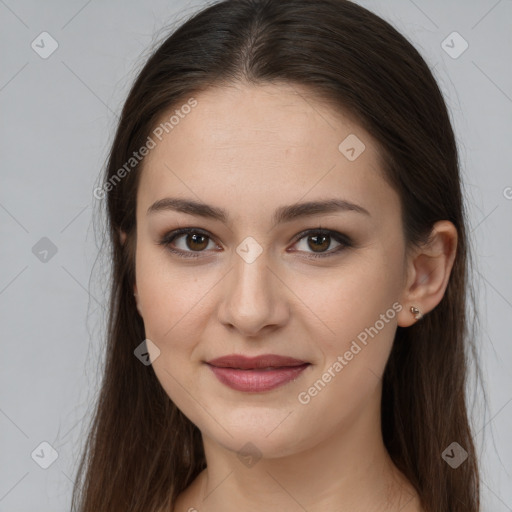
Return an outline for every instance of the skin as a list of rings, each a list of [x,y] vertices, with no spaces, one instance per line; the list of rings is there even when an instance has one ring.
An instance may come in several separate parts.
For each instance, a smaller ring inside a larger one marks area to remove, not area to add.
[[[417,321],[408,309],[414,304],[424,315],[436,307],[444,294],[455,255],[457,232],[448,220],[435,223],[431,244],[407,252],[402,232],[400,199],[382,177],[377,142],[349,116],[319,101],[298,85],[240,85],[211,89],[195,96],[198,104],[146,157],[137,195],[136,283],[134,291],[147,336],[161,351],[153,360],[154,371],[169,397],[201,431],[208,466],[180,496],[174,511],[326,511],[421,511],[417,494],[392,462],[384,446],[380,426],[381,379],[398,324],[405,328]],[[236,352],[250,356],[270,353],[294,357],[312,363],[296,380],[268,392],[248,393],[232,390],[217,380],[204,361]],[[300,403],[297,395],[309,389],[348,350],[358,334],[374,324],[397,302],[404,307],[306,404]],[[335,197],[363,206],[371,216],[349,211],[317,214],[272,226],[271,215],[280,206]],[[229,223],[170,210],[146,214],[150,205],[166,196],[200,201],[227,210]],[[354,245],[334,253],[339,244],[333,237],[317,251],[333,255],[312,260],[314,231],[296,240],[297,233],[321,227],[350,236]],[[172,247],[200,255],[196,258],[181,258],[159,243],[165,234],[184,226],[208,231],[207,246],[184,235],[174,240]],[[366,149],[352,162],[337,147],[350,134],[356,134]],[[248,235],[256,240],[263,252],[249,264],[235,250]],[[248,442],[257,447],[259,459],[249,467],[236,454]]]

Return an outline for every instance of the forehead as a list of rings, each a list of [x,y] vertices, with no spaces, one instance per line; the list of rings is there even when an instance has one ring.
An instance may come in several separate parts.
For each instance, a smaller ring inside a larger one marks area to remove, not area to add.
[[[260,211],[268,206],[270,215],[276,206],[304,200],[314,200],[327,196],[337,196],[360,204],[370,211],[397,205],[398,198],[382,176],[378,147],[371,137],[351,116],[316,99],[309,91],[296,85],[273,84],[269,85],[240,85],[209,89],[194,96],[196,107],[184,109],[158,138],[153,137],[156,144],[146,157],[139,186],[138,201],[147,208],[151,203],[168,195],[200,199],[205,202],[233,210]],[[172,110],[161,117],[164,124],[181,105],[175,105]]]

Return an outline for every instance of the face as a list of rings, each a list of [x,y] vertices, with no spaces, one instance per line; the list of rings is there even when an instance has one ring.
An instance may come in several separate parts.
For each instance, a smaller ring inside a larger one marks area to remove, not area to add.
[[[277,457],[311,448],[377,410],[382,375],[395,335],[405,263],[399,196],[382,178],[378,148],[371,136],[349,117],[318,101],[297,86],[273,85],[258,86],[243,85],[209,90],[194,97],[197,103],[171,130],[153,138],[156,144],[145,159],[137,196],[136,287],[138,309],[144,321],[146,336],[161,352],[153,360],[154,372],[168,395],[206,437],[235,452],[250,441],[266,457]],[[260,359],[242,360],[232,357],[209,364],[215,359],[234,355]],[[180,229],[190,229],[189,233],[175,233]],[[310,208],[301,204],[322,203]]]

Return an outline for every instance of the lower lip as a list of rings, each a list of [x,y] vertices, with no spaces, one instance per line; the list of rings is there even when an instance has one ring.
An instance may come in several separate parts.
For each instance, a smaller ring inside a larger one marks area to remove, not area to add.
[[[309,365],[309,362],[302,365],[290,367],[283,367],[270,370],[245,370],[208,365],[220,382],[235,390],[247,392],[259,392],[271,390],[287,383],[297,378]]]

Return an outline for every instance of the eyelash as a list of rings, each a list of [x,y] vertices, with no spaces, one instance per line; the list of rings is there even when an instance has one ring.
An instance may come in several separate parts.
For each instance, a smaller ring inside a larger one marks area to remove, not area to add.
[[[342,245],[330,251],[322,253],[311,253],[305,258],[310,259],[324,258],[333,256],[343,250],[353,246],[351,239],[345,235],[336,231],[320,228],[306,230],[296,235],[294,245],[305,237],[314,235],[328,236]],[[166,234],[158,243],[166,248],[172,253],[177,255],[182,258],[194,258],[201,257],[201,253],[206,251],[185,251],[174,249],[170,246],[172,242],[181,235],[188,234],[198,234],[212,240],[208,233],[198,228],[180,228]]]

